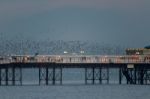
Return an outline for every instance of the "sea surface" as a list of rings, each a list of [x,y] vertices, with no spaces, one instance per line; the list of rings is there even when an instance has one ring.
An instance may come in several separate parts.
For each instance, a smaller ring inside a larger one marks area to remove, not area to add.
[[[63,85],[61,86],[57,85],[55,86],[7,86],[9,87],[4,86],[0,87],[0,99],[150,99],[150,86],[131,85]]]
[[[63,72],[63,85],[59,85],[59,84],[54,86],[52,85],[47,86],[45,85],[37,86],[39,85],[31,85],[34,84],[38,84],[38,74],[38,70],[28,70],[28,69],[23,71],[24,86],[0,86],[0,99],[150,99],[150,85],[126,85],[125,83],[121,85],[118,84],[118,80],[117,71],[119,70],[111,70],[110,73],[111,77],[110,84],[106,84],[98,85],[100,84],[94,85],[85,85],[84,82],[84,74],[83,70],[79,69],[64,69]]]

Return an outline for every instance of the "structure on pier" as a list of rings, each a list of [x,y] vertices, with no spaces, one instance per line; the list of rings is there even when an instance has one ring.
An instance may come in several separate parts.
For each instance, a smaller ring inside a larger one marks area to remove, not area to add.
[[[144,48],[130,48],[126,49],[126,54],[129,55],[150,55],[150,46],[148,46]]]

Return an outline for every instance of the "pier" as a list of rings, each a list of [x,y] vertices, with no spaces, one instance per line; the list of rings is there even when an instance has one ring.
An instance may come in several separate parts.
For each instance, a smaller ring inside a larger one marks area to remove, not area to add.
[[[117,76],[118,80],[117,79],[118,84],[123,84],[122,80],[124,76],[127,85],[128,84],[145,85],[150,84],[150,56],[146,55],[15,55],[13,56],[6,56],[0,57],[0,86],[6,86],[13,85],[11,86],[19,85],[23,85],[23,69],[38,69],[38,74],[37,76],[39,80],[37,81],[39,85],[54,85],[58,84],[62,85],[63,83],[63,69],[70,68],[75,69],[73,68],[84,69],[84,78],[85,84],[103,84],[105,81],[105,84],[109,84],[110,80],[110,69],[116,69],[118,73],[116,74],[119,74],[115,76]],[[29,75],[24,75],[25,76],[31,76]]]

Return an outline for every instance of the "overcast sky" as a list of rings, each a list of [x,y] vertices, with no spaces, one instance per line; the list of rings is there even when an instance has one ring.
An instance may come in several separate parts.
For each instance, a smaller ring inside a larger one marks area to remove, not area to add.
[[[148,45],[150,45],[150,0],[0,0],[0,32],[3,33],[9,37],[15,37],[16,35],[20,35],[31,38],[36,39],[45,39],[49,38],[52,40],[82,40],[80,41],[88,40],[107,43],[112,44],[121,44],[126,46],[141,47]]]

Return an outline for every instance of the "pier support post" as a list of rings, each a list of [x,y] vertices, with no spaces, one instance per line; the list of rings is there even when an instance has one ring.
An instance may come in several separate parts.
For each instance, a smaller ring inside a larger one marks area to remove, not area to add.
[[[140,84],[143,85],[144,72],[143,68],[142,70],[141,68],[140,75]]]
[[[138,70],[137,67],[134,67],[134,68],[124,68],[122,70],[123,75],[126,77],[126,80],[127,80],[127,84],[137,84],[137,80],[139,84],[139,81],[141,81],[142,76],[141,76],[141,72],[143,71],[140,68]],[[138,77],[137,76],[138,76]],[[138,78],[138,79],[137,78]]]
[[[85,68],[85,84],[87,84],[87,68]]]
[[[138,69],[134,68],[134,84],[138,83],[137,82],[137,70]]]
[[[107,84],[109,84],[109,77],[110,79],[109,74],[109,67],[107,67]]]
[[[53,67],[53,80],[52,84],[55,85],[55,79],[56,81],[55,76],[55,67]]]
[[[119,70],[119,84],[122,84],[122,71],[120,67]]]
[[[12,84],[14,87],[15,83],[15,67],[13,65],[12,72]]]
[[[48,79],[49,81],[48,77],[49,71],[48,72],[48,67],[46,67],[46,85],[48,85]]]
[[[58,84],[62,85],[62,67],[61,66],[59,67],[53,67],[52,70],[53,70],[52,73],[53,74],[52,79],[52,84],[54,85]]]
[[[62,66],[60,69],[60,77],[61,75],[60,79],[60,83],[62,86],[62,74],[63,76],[62,70]]]
[[[99,71],[99,83],[102,84],[102,70],[100,66]]]
[[[48,85],[48,68],[46,67],[41,67],[43,66],[39,67],[39,85],[43,84],[42,83],[43,81],[45,85]]]
[[[1,76],[1,67],[0,70],[0,87],[1,85],[1,79],[2,81]]]
[[[5,68],[6,78],[6,86],[8,86],[8,67]]]
[[[90,68],[85,68],[85,84],[88,84],[90,81],[90,84],[98,84],[96,83],[101,84],[102,84],[104,80],[108,85],[109,83],[109,68],[96,67],[92,67]]]
[[[41,67],[39,67],[39,85],[41,85]]]
[[[88,84],[88,81],[90,81],[90,84],[94,84],[94,79],[95,81],[94,74],[94,68],[92,67],[88,67],[90,68],[85,68],[85,84]]]
[[[20,67],[20,84],[22,87],[22,67]]]
[[[39,67],[39,85],[41,85],[43,81],[43,84],[47,85],[51,84],[54,85],[58,83],[61,85],[62,83],[62,67],[59,67],[59,68],[52,66],[54,67],[43,66],[45,67]]]
[[[150,84],[150,69],[146,69],[145,74],[145,78],[144,76],[145,82],[143,82],[147,85]]]
[[[92,71],[92,84],[95,84],[95,68],[93,66]]]
[[[102,67],[101,70],[101,81],[103,84],[103,81],[106,81],[106,84],[109,84],[109,67]]]
[[[150,84],[150,69],[147,69],[145,75],[145,84],[148,84],[146,85]]]

